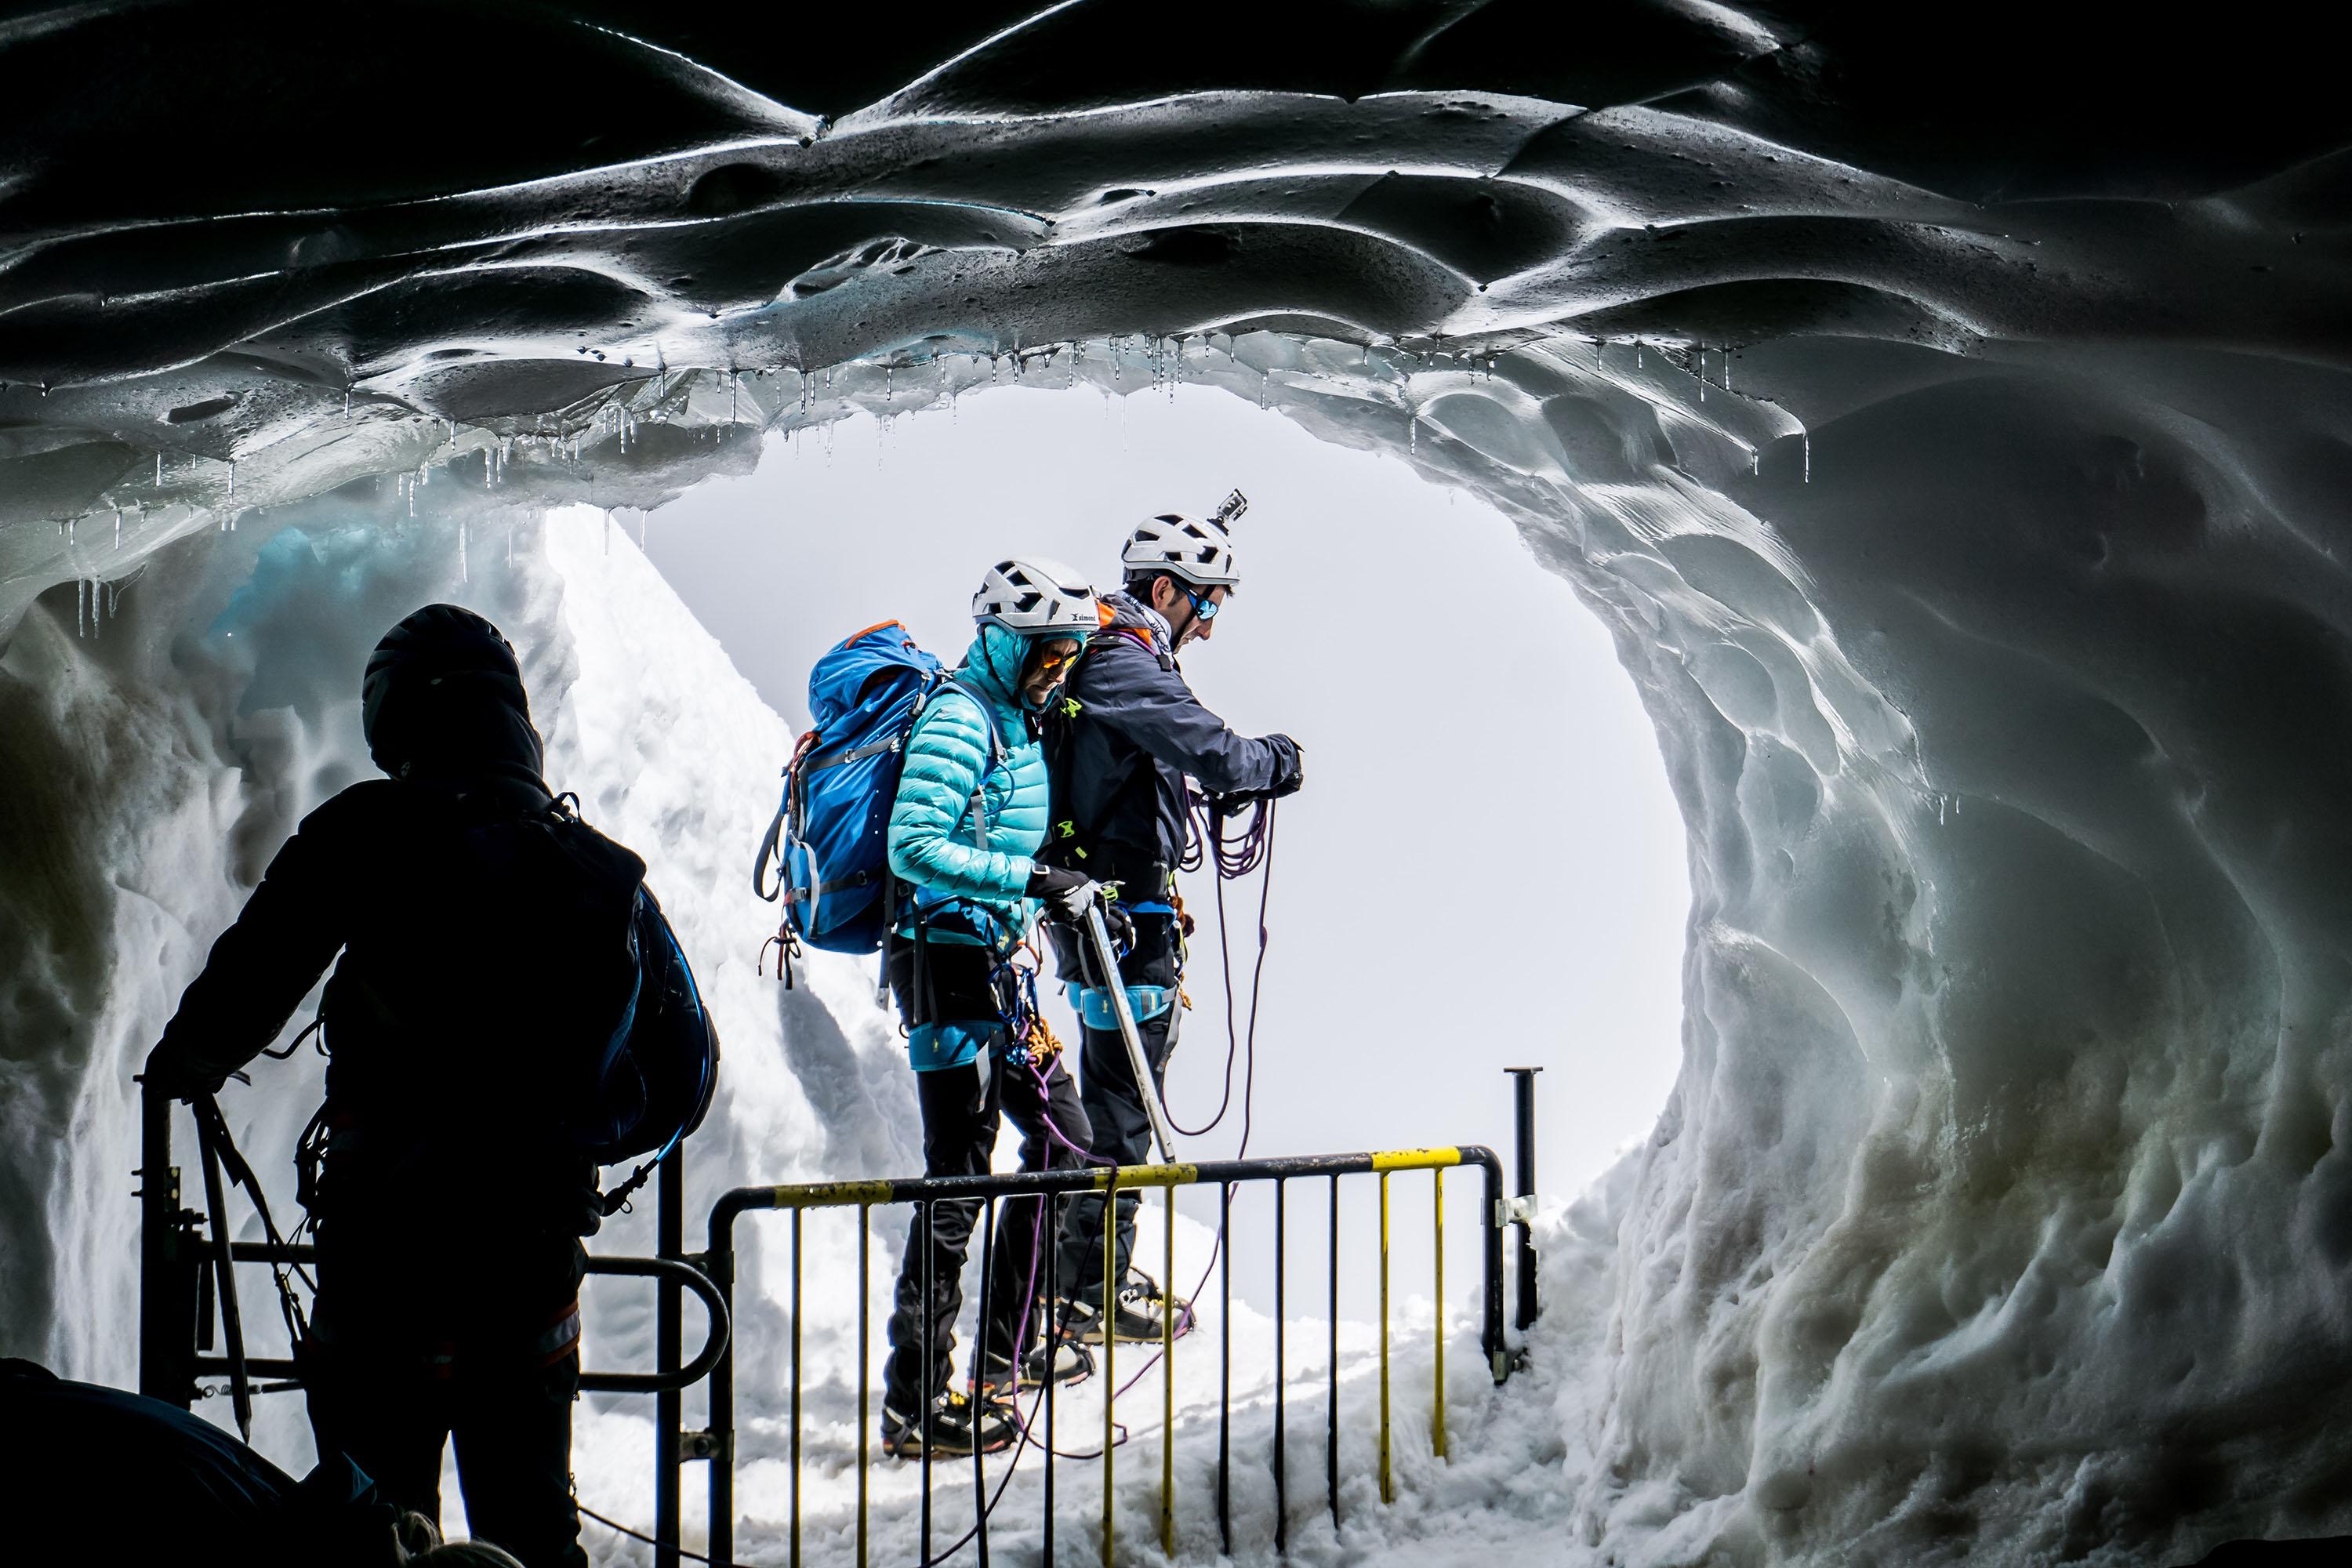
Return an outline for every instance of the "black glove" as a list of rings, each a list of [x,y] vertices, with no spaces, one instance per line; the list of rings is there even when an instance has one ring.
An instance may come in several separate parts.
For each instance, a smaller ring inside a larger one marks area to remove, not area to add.
[[[1101,886],[1084,872],[1064,867],[1035,866],[1024,889],[1027,896],[1042,900],[1057,918],[1082,923],[1087,907],[1102,894]]]
[[[152,1053],[141,1076],[144,1088],[171,1099],[190,1101],[219,1093],[226,1084],[228,1074],[189,1060],[185,1051],[176,1050],[167,1053],[160,1047]]]
[[[1135,940],[1135,927],[1133,918],[1120,901],[1112,899],[1106,906],[1107,929],[1116,952],[1123,954],[1132,950]]]
[[[1296,793],[1303,783],[1303,761],[1299,745],[1287,734],[1273,733],[1265,738],[1276,752],[1277,765],[1274,779],[1265,793],[1265,799],[1279,799]]]

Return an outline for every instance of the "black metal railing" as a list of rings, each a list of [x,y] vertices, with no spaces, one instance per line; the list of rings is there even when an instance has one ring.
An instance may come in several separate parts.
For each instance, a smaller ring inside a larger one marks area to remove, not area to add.
[[[312,1261],[314,1248],[307,1245],[229,1240],[221,1174],[221,1152],[199,1125],[199,1156],[208,1207],[204,1214],[181,1207],[181,1173],[173,1163],[174,1101],[147,1091],[142,1102],[141,1185],[142,1226],[140,1393],[184,1407],[194,1404],[206,1377],[229,1377],[241,1425],[247,1416],[249,1394],[299,1390],[299,1364],[290,1358],[247,1356],[235,1266],[297,1267]],[[584,1371],[582,1391],[656,1396],[656,1560],[660,1568],[677,1568],[683,1464],[709,1451],[703,1435],[681,1431],[681,1392],[707,1376],[730,1350],[731,1321],[725,1294],[683,1255],[683,1150],[678,1147],[663,1159],[657,1172],[656,1257],[589,1255],[589,1275],[652,1279],[657,1286],[656,1369],[649,1373]],[[706,1342],[691,1361],[682,1363],[682,1297],[689,1292],[703,1303],[709,1320]],[[215,1322],[219,1325],[222,1349],[213,1353]]]
[[[1329,1188],[1329,1409],[1325,1436],[1325,1468],[1335,1526],[1339,1510],[1339,1204],[1342,1177],[1375,1173],[1380,1180],[1380,1484],[1382,1501],[1392,1501],[1389,1296],[1390,1177],[1398,1172],[1432,1172],[1437,1303],[1432,1447],[1444,1459],[1444,1177],[1445,1169],[1473,1164],[1482,1170],[1482,1351],[1495,1382],[1503,1382],[1514,1364],[1504,1342],[1503,1226],[1514,1218],[1504,1201],[1502,1163],[1483,1145],[1392,1152],[903,1180],[856,1181],[738,1188],[720,1196],[711,1211],[705,1268],[731,1309],[735,1275],[735,1225],[748,1212],[784,1209],[792,1215],[789,1563],[802,1562],[803,1215],[807,1209],[856,1207],[858,1212],[858,1360],[856,1561],[868,1563],[871,1399],[871,1211],[879,1205],[979,1202],[982,1321],[987,1318],[995,1214],[998,1201],[1102,1194],[1105,1302],[1115,1300],[1114,1227],[1107,1220],[1118,1191],[1160,1187],[1168,1203],[1163,1277],[1173,1282],[1174,1194],[1178,1186],[1213,1185],[1219,1189],[1220,1238],[1226,1238],[1234,1187],[1253,1182],[1273,1184],[1276,1259],[1286,1245],[1288,1183],[1325,1179]],[[730,1563],[734,1547],[734,1369],[731,1347],[720,1355],[711,1373],[710,1559]],[[1277,1552],[1287,1550],[1286,1270],[1276,1272],[1273,1469]],[[1231,1249],[1224,1266],[1216,1509],[1223,1546],[1231,1552]],[[1103,1342],[1102,1561],[1115,1562],[1116,1341]],[[1049,1377],[1042,1393],[1043,1559],[1053,1561],[1055,1391]],[[1161,1441],[1159,1513],[1162,1551],[1173,1552],[1173,1429]],[[985,1563],[991,1506],[985,1454],[972,1455],[978,1560]],[[1164,1311],[1160,1362],[1163,1424],[1174,1421],[1174,1321]],[[930,1457],[923,1456],[921,1561],[932,1561]],[[1058,1247],[1045,1247],[1046,1302],[1060,1296]],[[927,1313],[924,1365],[933,1363]]]

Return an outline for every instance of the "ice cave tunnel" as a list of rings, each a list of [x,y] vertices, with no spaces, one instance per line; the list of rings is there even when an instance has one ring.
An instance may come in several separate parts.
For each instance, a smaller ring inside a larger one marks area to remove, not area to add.
[[[1419,1472],[1388,1532],[1325,1540],[1320,1559],[1701,1563],[2189,1563],[2219,1541],[2352,1531],[2352,1124],[2351,751],[2349,110],[2315,16],[2259,5],[2180,26],[2125,7],[1417,0],[814,9],[396,0],[331,26],[309,5],[109,1],[0,12],[0,1348],[100,1381],[131,1381],[133,1071],[184,981],[294,818],[355,773],[346,679],[380,626],[463,570],[409,520],[474,520],[473,549],[508,549],[514,521],[576,504],[646,509],[756,460],[762,437],[1033,378],[1127,395],[1218,386],[1486,499],[1604,623],[1654,725],[1690,837],[1683,1064],[1654,1136],[1545,1232],[1548,1300],[1529,1376],[1462,1407],[1487,1447],[1485,1478]],[[502,616],[528,631],[558,751],[639,841],[708,832],[682,923],[732,952],[736,848],[765,802],[714,804],[646,762],[680,723],[717,726],[772,773],[782,721],[746,721],[716,645],[672,658],[646,606],[570,587],[558,533],[526,528]],[[794,1142],[818,1172],[835,1128],[786,1074],[772,1093],[734,1092],[702,1139],[714,1168]],[[774,1012],[739,965],[719,1005]]]

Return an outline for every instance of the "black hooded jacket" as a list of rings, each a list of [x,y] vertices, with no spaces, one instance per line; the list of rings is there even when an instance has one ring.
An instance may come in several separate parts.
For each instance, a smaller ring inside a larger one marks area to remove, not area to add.
[[[593,1165],[562,1142],[533,1065],[533,977],[518,959],[515,895],[479,855],[476,830],[549,807],[541,752],[512,651],[487,620],[438,605],[404,620],[371,662],[363,718],[373,757],[392,776],[352,785],[311,812],[275,858],[236,922],[218,939],[149,1060],[149,1076],[168,1089],[208,1088],[267,1047],[331,962],[321,1006],[331,1143],[316,1209],[390,1223],[415,1213],[428,1225],[593,1230]]]
[[[1113,618],[1088,644],[1046,726],[1053,795],[1045,858],[1081,868],[1098,879],[1121,879],[1131,900],[1161,897],[1165,889],[1147,888],[1155,863],[1165,875],[1182,857],[1188,833],[1187,774],[1215,795],[1267,791],[1295,774],[1298,762],[1286,739],[1240,736],[1195,698],[1166,642],[1163,624],[1128,594],[1105,595]]]

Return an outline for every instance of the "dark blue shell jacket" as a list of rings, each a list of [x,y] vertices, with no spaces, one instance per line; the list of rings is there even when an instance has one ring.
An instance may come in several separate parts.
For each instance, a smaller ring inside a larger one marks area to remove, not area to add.
[[[1101,879],[1123,879],[1125,897],[1139,901],[1160,897],[1165,889],[1143,885],[1154,862],[1171,870],[1181,858],[1188,835],[1187,774],[1213,795],[1267,790],[1286,765],[1276,742],[1238,735],[1193,695],[1172,653],[1164,621],[1129,595],[1118,592],[1105,597],[1114,617],[1089,643],[1057,702],[1047,737],[1054,789],[1048,858],[1082,868]]]

